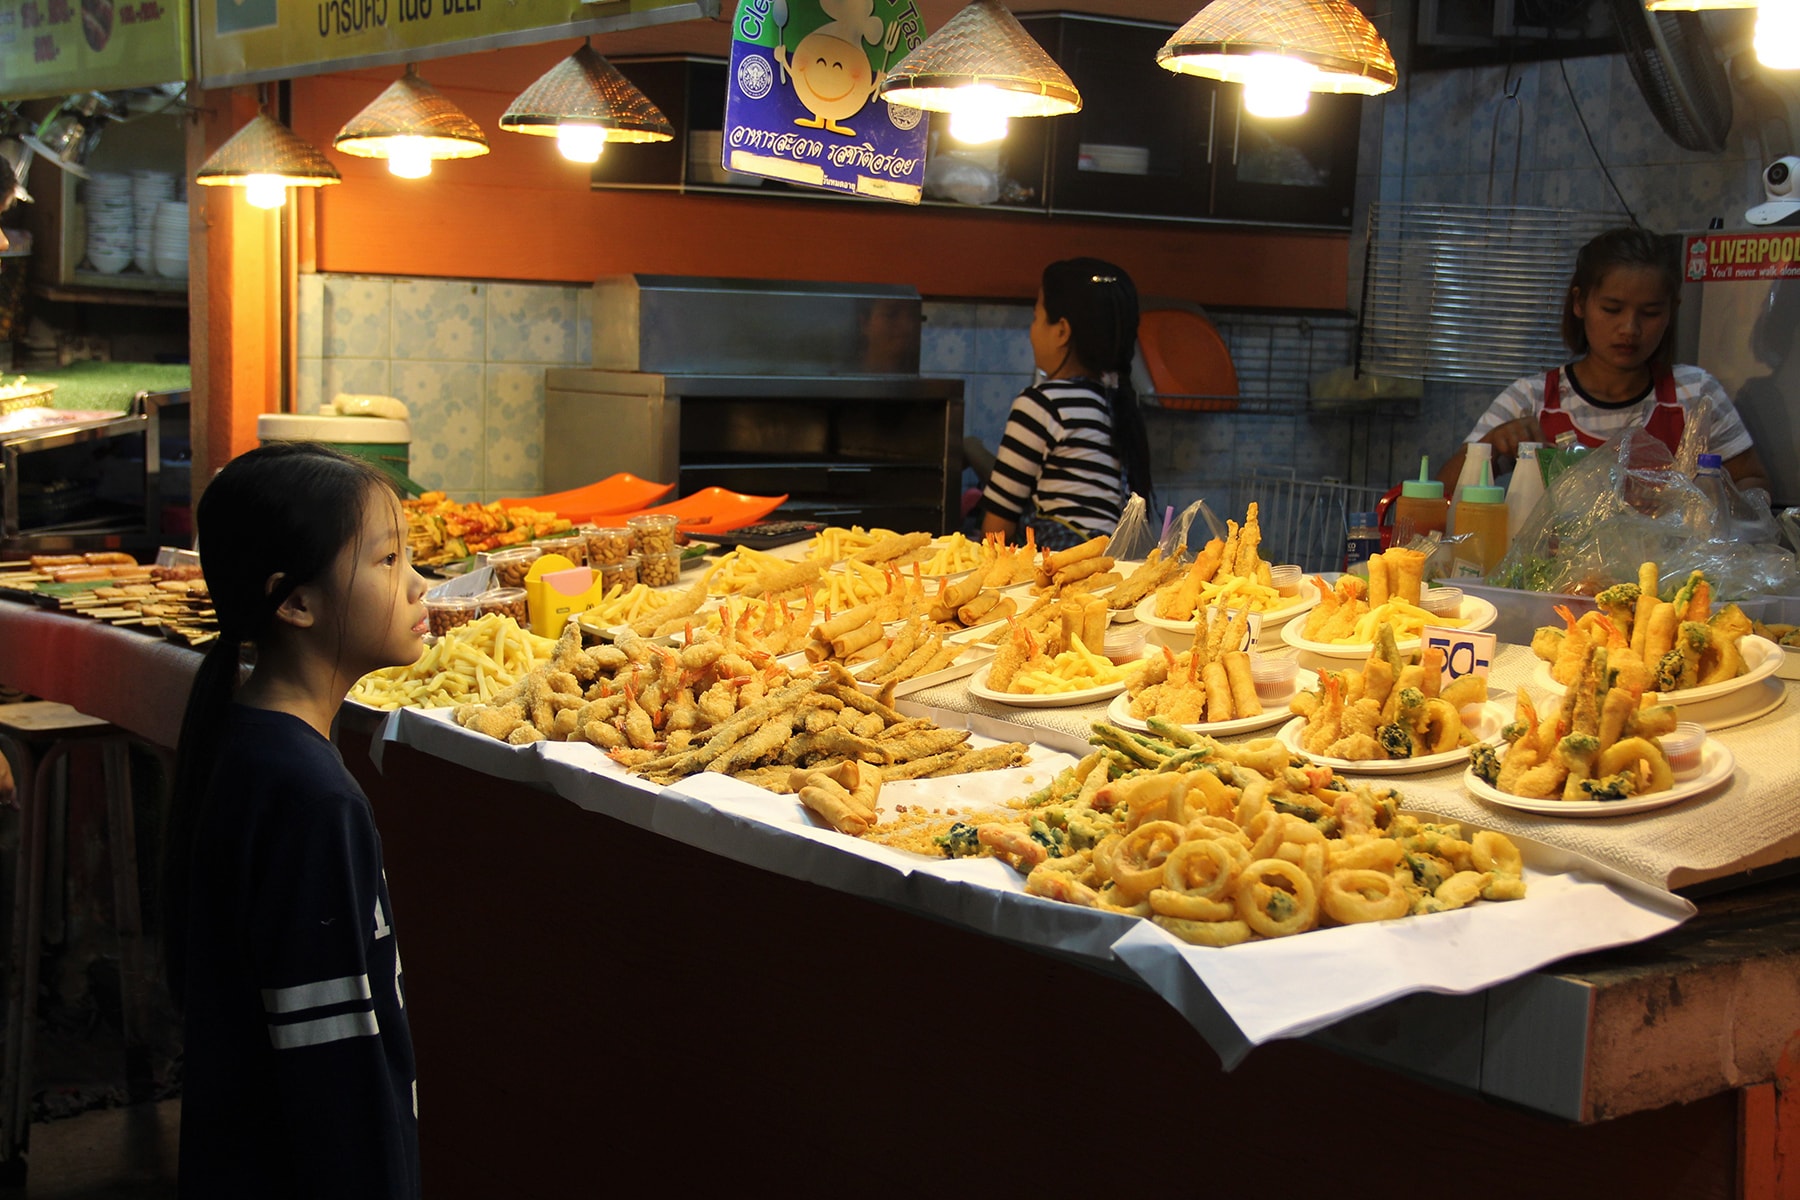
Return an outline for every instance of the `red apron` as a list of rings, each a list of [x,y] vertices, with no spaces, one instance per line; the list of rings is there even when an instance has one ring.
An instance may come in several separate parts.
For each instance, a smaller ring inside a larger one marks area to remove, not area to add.
[[[1674,453],[1678,447],[1685,427],[1685,412],[1678,400],[1672,374],[1661,366],[1652,370],[1656,403],[1645,425],[1647,431]],[[1578,428],[1560,403],[1560,369],[1552,368],[1546,373],[1543,408],[1539,415],[1539,424],[1546,444],[1554,445],[1560,433],[1573,431],[1580,445],[1590,449],[1602,446],[1607,439],[1589,435]]]

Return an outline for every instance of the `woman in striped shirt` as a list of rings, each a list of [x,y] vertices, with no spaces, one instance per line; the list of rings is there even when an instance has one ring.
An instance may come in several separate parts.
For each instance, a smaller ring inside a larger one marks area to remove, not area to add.
[[[1022,525],[1030,524],[1040,545],[1056,549],[1113,530],[1120,517],[1127,488],[1151,500],[1147,438],[1141,412],[1129,378],[1138,322],[1137,290],[1122,268],[1095,258],[1078,258],[1049,264],[1043,274],[1030,331],[1034,362],[1045,378],[1015,399],[983,497],[983,530],[1019,537]]]

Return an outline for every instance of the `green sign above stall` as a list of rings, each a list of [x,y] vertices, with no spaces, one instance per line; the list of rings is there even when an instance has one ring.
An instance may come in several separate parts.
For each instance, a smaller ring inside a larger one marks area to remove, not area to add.
[[[188,0],[0,0],[0,101],[155,85],[186,80],[191,73]]]

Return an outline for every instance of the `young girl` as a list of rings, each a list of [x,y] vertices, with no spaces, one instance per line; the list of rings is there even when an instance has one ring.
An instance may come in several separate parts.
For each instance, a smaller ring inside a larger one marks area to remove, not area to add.
[[[208,486],[196,510],[202,563],[221,631],[193,683],[181,736],[164,881],[170,986],[186,1013],[180,1182],[183,1197],[417,1197],[419,1188],[414,1062],[381,849],[368,801],[329,740],[331,722],[351,684],[373,668],[413,662],[422,650],[424,582],[409,564],[402,509],[390,484],[373,467],[313,443],[277,443],[233,459]],[[253,649],[254,669],[240,684],[240,653]]]
[[[1673,321],[1681,280],[1679,254],[1673,241],[1636,226],[1602,232],[1582,248],[1563,304],[1562,339],[1578,357],[1567,365],[1515,381],[1493,401],[1464,442],[1491,443],[1495,461],[1515,458],[1520,442],[1554,443],[1558,434],[1571,430],[1584,446],[1595,447],[1633,425],[1641,424],[1674,451],[1690,422],[1702,422],[1703,451],[1720,454],[1739,489],[1767,488],[1766,472],[1736,411],[1720,383],[1699,367],[1672,364]],[[1465,452],[1459,448],[1440,474],[1448,489],[1460,476]]]
[[[1112,530],[1120,518],[1127,487],[1152,500],[1147,438],[1141,412],[1129,379],[1139,316],[1136,288],[1123,270],[1099,259],[1079,258],[1049,264],[1043,274],[1030,332],[1034,363],[1046,378],[1016,398],[983,497],[983,531],[1019,536],[1021,523],[1031,523],[1038,544],[1055,550]]]

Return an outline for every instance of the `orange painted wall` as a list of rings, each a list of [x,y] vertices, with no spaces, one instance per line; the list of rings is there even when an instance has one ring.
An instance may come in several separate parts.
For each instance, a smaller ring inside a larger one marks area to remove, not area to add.
[[[1084,253],[1120,262],[1146,294],[1188,299],[1211,306],[1344,309],[1347,289],[1348,235],[1062,218],[901,206],[641,191],[592,191],[583,168],[561,160],[549,140],[500,132],[497,120],[513,96],[574,48],[568,42],[427,62],[421,73],[487,131],[492,152],[483,158],[438,164],[428,180],[397,180],[380,163],[330,152],[345,181],[318,196],[316,265],[323,272],[586,282],[603,275],[630,272],[881,282],[910,285],[930,297],[1021,298],[1032,296],[1045,262]],[[395,69],[314,76],[292,82],[293,127],[300,136],[325,149],[339,128],[397,75]]]

